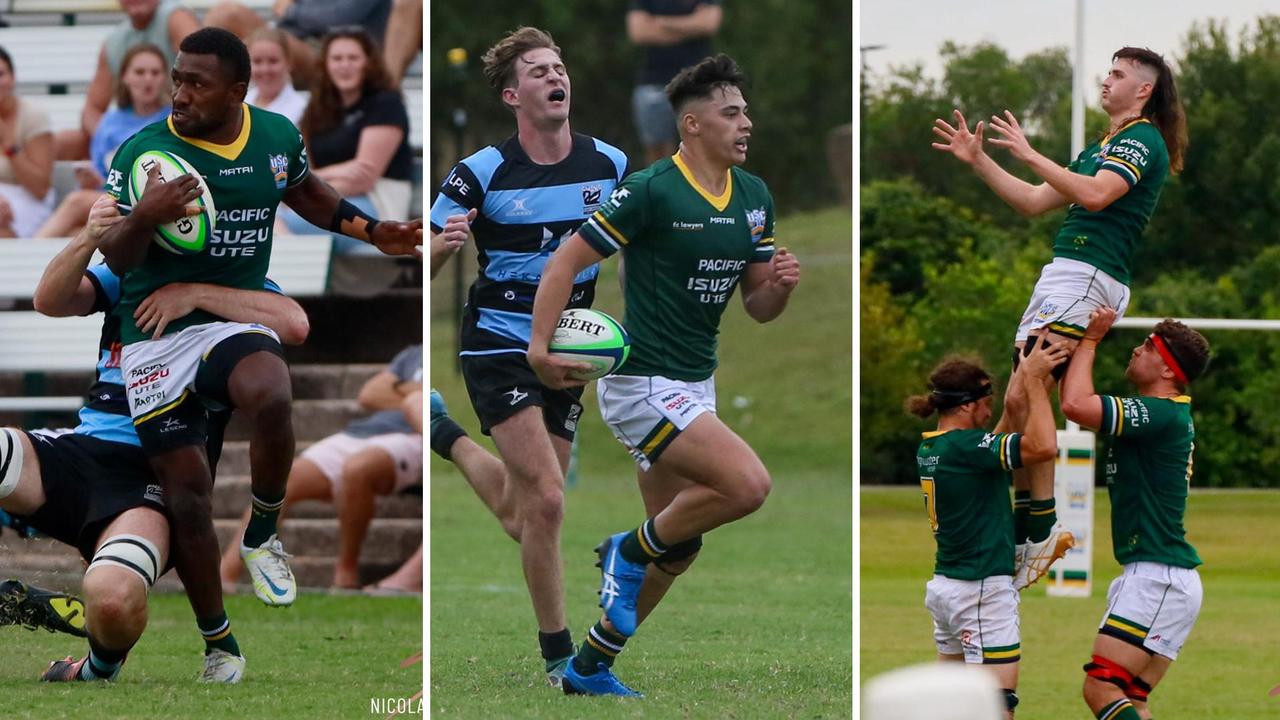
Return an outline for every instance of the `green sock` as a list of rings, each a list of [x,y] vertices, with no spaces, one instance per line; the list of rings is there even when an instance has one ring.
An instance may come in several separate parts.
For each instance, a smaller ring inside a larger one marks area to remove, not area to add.
[[[252,496],[252,506],[250,519],[245,531],[243,541],[244,546],[250,548],[257,548],[267,542],[271,536],[277,533],[276,523],[283,504],[283,494],[277,497],[264,497],[255,492]]]
[[[659,539],[654,528],[654,519],[650,518],[641,526],[627,535],[622,542],[620,552],[623,558],[632,563],[647,564],[663,554],[668,548],[666,544]]]
[[[1131,703],[1128,698],[1121,698],[1121,699],[1111,703],[1106,706],[1095,715],[1100,720],[1141,720],[1141,716]]]
[[[1014,538],[1015,544],[1020,544],[1026,541],[1027,537],[1027,522],[1029,513],[1030,495],[1030,490],[1015,490],[1014,495]]]
[[[611,668],[615,661],[617,656],[623,649],[627,638],[607,630],[601,622],[597,622],[589,631],[574,660],[575,670],[581,675],[589,675],[598,672],[598,666],[601,662],[607,667]]]
[[[1027,521],[1027,533],[1031,542],[1040,542],[1049,536],[1050,532],[1057,521],[1054,497],[1046,500],[1030,500],[1029,507],[1029,513]]]
[[[206,655],[216,648],[237,656],[241,655],[240,648],[230,630],[229,621],[224,611],[218,615],[205,618],[197,618],[197,624],[205,641],[206,647],[205,651]]]

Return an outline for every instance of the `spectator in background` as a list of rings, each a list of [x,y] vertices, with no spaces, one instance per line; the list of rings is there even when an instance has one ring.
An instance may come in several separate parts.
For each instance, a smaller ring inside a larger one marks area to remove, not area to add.
[[[632,100],[634,121],[645,150],[645,167],[657,160],[674,154],[677,144],[676,120],[664,89],[678,72],[712,54],[711,39],[719,30],[723,13],[718,0],[631,0],[626,20],[629,40],[643,50]]]
[[[370,415],[352,422],[343,431],[316,442],[301,453],[292,466],[279,522],[283,524],[285,514],[294,503],[303,500],[323,500],[336,503],[339,519],[339,556],[333,580],[335,587],[358,588],[358,562],[362,543],[373,515],[375,497],[403,490],[422,481],[422,436],[407,420],[404,410],[406,398],[418,392],[417,404],[421,405],[422,373],[422,345],[413,345],[398,353],[387,368],[369,379],[361,388],[357,401]],[[238,580],[242,563],[233,542],[223,555],[221,573],[224,586],[234,584]],[[247,510],[242,523],[249,521]]]
[[[53,138],[47,113],[33,103],[15,95],[15,73],[10,54],[0,47],[0,237],[30,237],[53,211],[53,193],[51,187],[54,158]]]
[[[246,42],[251,58],[251,83],[245,100],[248,104],[283,115],[297,126],[308,102],[306,96],[296,90],[291,81],[292,67],[287,35],[281,30],[263,27],[255,31]]]
[[[132,46],[125,54],[115,96],[117,107],[104,115],[95,130],[90,146],[90,160],[77,164],[75,171],[79,188],[68,194],[51,217],[40,228],[34,236],[44,238],[71,237],[84,225],[93,202],[99,197],[111,158],[120,145],[143,127],[164,120],[169,113],[170,89],[168,77],[168,63],[161,48],[149,43]]]
[[[79,160],[89,157],[90,142],[103,116],[108,110],[113,90],[122,70],[127,51],[136,44],[149,43],[161,49],[165,57],[165,68],[170,67],[177,54],[179,45],[186,36],[200,27],[198,20],[193,12],[181,6],[177,0],[120,0],[121,7],[128,17],[107,36],[99,53],[97,68],[88,88],[79,129],[59,131],[56,138],[57,158],[64,160]]]
[[[396,571],[376,582],[364,587],[365,591],[375,594],[421,593],[423,586],[423,549],[420,542],[418,549]],[[420,388],[405,396],[401,406],[406,422],[420,437],[422,434],[423,396]]]
[[[413,169],[412,156],[408,141],[409,118],[401,95],[392,86],[376,44],[363,29],[339,29],[326,37],[322,47],[324,73],[314,85],[299,127],[306,140],[312,172],[363,211],[379,217],[404,217],[409,211]],[[314,233],[318,230],[292,211],[282,210],[281,217],[292,234]],[[367,243],[335,235],[335,253],[364,252],[373,248]]]
[[[276,0],[272,10],[276,27],[286,32],[289,54],[293,62],[293,80],[295,85],[305,87],[313,85],[318,74],[320,55],[311,41],[320,39],[333,29],[357,26],[361,26],[380,42],[385,35],[393,0]],[[236,0],[224,0],[211,8],[205,17],[205,26],[225,28],[245,40],[268,23],[257,12]]]
[[[384,53],[386,66],[394,84],[400,86],[407,69],[422,50],[423,6],[422,0],[394,0],[384,39]]]

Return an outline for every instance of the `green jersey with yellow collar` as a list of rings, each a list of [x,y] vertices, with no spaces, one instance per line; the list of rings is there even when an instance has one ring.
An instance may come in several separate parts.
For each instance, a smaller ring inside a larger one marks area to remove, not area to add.
[[[303,181],[309,173],[303,138],[295,126],[283,116],[244,104],[241,133],[230,144],[220,145],[179,135],[170,118],[143,128],[123,144],[113,158],[104,190],[123,204],[130,202],[126,188],[135,159],[146,151],[163,150],[181,156],[202,175],[211,192],[217,213],[213,233],[199,254],[175,255],[151,243],[142,264],[126,273],[122,279],[121,300],[116,310],[121,320],[122,342],[127,345],[150,337],[138,329],[133,313],[141,302],[159,287],[176,282],[197,282],[249,290],[262,290],[271,254],[272,232],[277,208],[286,189]],[[197,310],[167,325],[165,335],[193,325],[222,320],[209,312]]]
[[[720,319],[749,264],[770,261],[774,250],[774,204],[764,181],[737,167],[728,169],[725,191],[717,197],[700,187],[677,153],[629,176],[614,190],[607,203],[579,228],[579,232],[596,251],[607,257],[621,249],[624,261],[625,326],[633,341],[631,355],[620,371],[620,375],[657,376],[692,382],[704,380],[714,374]]]

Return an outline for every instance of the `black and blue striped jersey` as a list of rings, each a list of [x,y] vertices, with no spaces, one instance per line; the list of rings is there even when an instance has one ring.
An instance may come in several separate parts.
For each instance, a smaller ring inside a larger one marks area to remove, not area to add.
[[[569,155],[559,163],[542,165],[532,162],[514,135],[496,146],[489,146],[458,162],[443,183],[429,215],[432,231],[441,232],[449,217],[477,209],[477,216],[471,227],[479,256],[479,273],[469,292],[462,330],[462,355],[481,355],[526,352],[530,335],[533,300],[545,264],[560,243],[570,237],[589,215],[598,210],[627,172],[627,158],[620,150],[593,137],[575,133]],[[568,307],[583,308],[591,306],[598,269],[595,264],[576,276]]]

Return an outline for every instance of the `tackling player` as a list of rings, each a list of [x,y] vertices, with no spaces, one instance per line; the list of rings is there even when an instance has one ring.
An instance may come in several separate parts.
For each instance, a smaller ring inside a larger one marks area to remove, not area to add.
[[[464,380],[483,433],[491,435],[507,470],[511,489],[503,492],[519,507],[521,561],[538,627],[539,643],[550,683],[557,687],[573,647],[565,616],[559,540],[564,508],[564,477],[581,409],[581,388],[545,387],[526,362],[534,294],[549,257],[609,195],[626,173],[627,158],[621,151],[597,139],[570,131],[571,82],[559,50],[549,33],[523,26],[496,43],[484,56],[484,73],[515,117],[517,133],[496,146],[489,146],[459,162],[445,180],[430,213],[434,266],[437,248],[456,248],[474,231],[480,273],[471,287],[463,321],[461,358]],[[592,304],[598,267],[581,267],[561,305],[584,309]],[[510,521],[499,518],[511,535]]]
[[[122,273],[122,365],[133,423],[165,494],[174,533],[173,558],[207,642],[223,636],[228,626],[218,574],[219,550],[211,515],[212,475],[204,449],[207,432],[204,406],[235,407],[251,424],[251,470],[254,514],[240,546],[259,598],[269,605],[291,605],[297,590],[275,527],[294,453],[289,372],[275,331],[257,323],[227,322],[225,317],[198,309],[166,319],[149,332],[135,318],[135,312],[158,287],[175,282],[198,282],[238,289],[261,289],[269,260],[276,205],[283,201],[312,224],[372,243],[388,254],[420,254],[421,222],[377,221],[347,202],[308,170],[303,138],[285,117],[244,104],[251,64],[244,43],[226,30],[206,27],[184,38],[173,68],[173,110],[169,118],[138,131],[114,156],[105,190],[121,200],[137,159],[144,151],[165,150],[183,157],[203,176],[218,210],[217,227],[200,253],[180,256],[152,247],[156,227],[199,211],[189,205],[201,194],[197,180],[188,174],[163,184],[149,176],[144,193],[126,218],[108,231],[100,246],[112,268]]]
[[[1122,316],[1130,298],[1129,286],[1133,252],[1153,212],[1169,173],[1181,171],[1187,143],[1186,123],[1171,69],[1161,56],[1147,49],[1124,47],[1115,53],[1110,71],[1101,88],[1101,106],[1111,119],[1108,131],[1064,169],[1032,148],[1013,113],[992,117],[990,123],[999,136],[990,143],[1007,149],[1045,182],[1033,186],[1004,170],[983,151],[984,122],[979,121],[972,134],[960,110],[955,110],[956,126],[937,119],[933,131],[942,141],[932,146],[964,162],[1004,201],[1023,215],[1031,216],[1070,206],[1053,244],[1054,260],[1042,270],[1014,339],[1017,350],[1025,354],[1027,337],[1046,336],[1075,343],[1081,338],[1091,310],[1113,306]],[[1015,473],[1015,531],[1019,540],[1019,573],[1015,583],[1020,589],[1036,581],[1075,541],[1057,521],[1054,500],[1053,463],[1043,463]],[[1061,379],[1065,365],[1054,376]]]
[[[939,413],[937,430],[924,433],[916,458],[925,504],[937,546],[934,577],[926,586],[926,605],[932,617],[939,660],[979,664],[991,669],[1003,692],[1009,719],[1019,701],[1016,693],[1020,660],[1019,595],[1013,584],[1014,564],[1013,514],[1009,496],[1009,470],[1052,459],[1057,452],[1055,423],[1045,383],[1053,368],[1068,357],[1067,342],[1049,346],[1037,346],[1010,380],[1023,386],[1020,393],[1007,392],[1004,413],[992,432],[984,429],[991,417],[992,382],[985,370],[963,358],[944,361],[929,376],[930,393],[908,398],[907,411],[923,419]],[[1026,399],[1026,406],[1017,407],[1018,398]]]
[[[681,144],[676,154],[630,176],[548,262],[535,301],[528,361],[548,387],[582,386],[568,374],[583,367],[548,354],[547,347],[561,312],[573,291],[573,277],[621,249],[626,266],[625,324],[634,342],[630,358],[618,374],[599,380],[598,393],[603,419],[637,461],[639,485],[648,518],[639,528],[608,537],[599,549],[603,570],[601,598],[606,617],[593,627],[565,675],[565,692],[637,695],[611,675],[610,667],[625,642],[699,552],[703,534],[755,512],[771,491],[770,475],[751,447],[717,417],[714,376],[719,320],[740,282],[746,314],[762,324],[780,316],[800,278],[799,261],[784,248],[774,249],[774,205],[765,183],[737,166],[745,162],[752,125],[741,89],[744,79],[733,59],[721,54],[682,71],[666,88],[678,121]]]
[[[1104,308],[1093,313],[1061,388],[1062,409],[1067,418],[1107,437],[1106,480],[1112,506],[1111,525],[1115,558],[1124,569],[1109,587],[1106,610],[1094,642],[1091,661],[1085,667],[1084,698],[1093,713],[1102,720],[1149,720],[1148,696],[1169,669],[1193,627],[1202,603],[1202,585],[1196,567],[1202,563],[1194,547],[1185,540],[1184,519],[1192,472],[1195,433],[1187,387],[1207,370],[1211,347],[1201,334],[1175,320],[1164,319],[1132,353],[1125,374],[1138,391],[1135,397],[1096,395],[1092,377],[1096,348],[1119,315],[1114,309]]]

